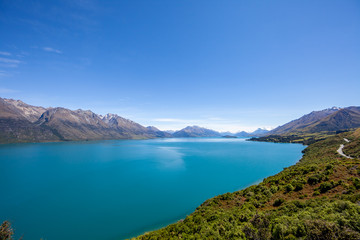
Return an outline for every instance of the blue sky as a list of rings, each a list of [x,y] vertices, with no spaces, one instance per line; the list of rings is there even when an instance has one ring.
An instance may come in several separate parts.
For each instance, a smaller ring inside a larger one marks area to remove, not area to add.
[[[179,129],[188,125],[198,125],[223,131],[253,130],[259,127],[276,127],[309,112],[335,106],[343,107],[360,104],[360,2],[355,0],[291,1],[168,1],[128,0],[120,1],[68,0],[62,1],[0,0],[0,97],[20,99],[30,104],[45,106],[61,106],[72,109],[90,109],[98,114],[116,113],[145,125],[153,125],[163,129]]]

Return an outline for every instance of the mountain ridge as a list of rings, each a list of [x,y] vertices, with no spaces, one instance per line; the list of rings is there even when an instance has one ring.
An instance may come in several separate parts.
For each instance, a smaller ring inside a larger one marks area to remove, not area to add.
[[[115,114],[107,114],[104,116],[99,115],[89,110],[81,110],[83,109],[72,110],[61,107],[51,107],[47,108],[29,105],[19,100],[0,98],[0,143],[27,142],[74,141],[85,140],[100,140],[123,139],[142,139],[162,137],[171,137],[169,134],[158,130],[147,128],[131,120],[123,118]]]
[[[267,135],[280,135],[286,133],[290,131],[293,131],[297,129],[305,127],[321,119],[330,115],[339,110],[339,108],[333,107],[334,108],[330,108],[318,111],[313,111],[308,114],[306,114],[299,118],[291,121],[274,129],[270,131],[269,131]]]
[[[302,143],[306,145],[322,140],[329,136],[332,136],[338,133],[353,130],[360,127],[360,107],[354,106],[343,108],[338,108],[334,107],[318,111],[314,111],[299,118],[280,126],[269,132],[264,136],[257,138],[252,138],[251,141],[283,142]]]
[[[220,137],[221,135],[219,132],[209,129],[197,126],[188,126],[186,127],[173,133],[172,135],[175,137]]]

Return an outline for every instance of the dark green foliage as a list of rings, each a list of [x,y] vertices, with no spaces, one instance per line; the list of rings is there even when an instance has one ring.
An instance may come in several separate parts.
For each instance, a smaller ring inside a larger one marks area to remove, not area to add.
[[[276,206],[280,206],[283,202],[284,204],[285,200],[280,198],[281,199],[276,199],[273,204],[273,206],[278,207]]]
[[[278,187],[274,185],[275,186],[271,186],[270,191],[270,192],[274,194],[275,193],[278,191]]]
[[[354,185],[356,189],[360,189],[360,179],[358,178],[353,178],[353,180],[352,180]]]
[[[322,179],[322,175],[318,174],[313,174],[315,175],[310,176],[307,181],[309,183],[307,184],[313,185],[319,183]]]
[[[323,193],[327,192],[328,191],[333,188],[333,184],[332,184],[329,182],[325,182],[321,184],[319,188],[320,192]]]
[[[317,189],[315,192],[314,190],[313,196],[317,196],[321,194],[320,193]]]
[[[294,190],[295,189],[292,184],[287,184],[285,187],[285,191],[288,192],[290,192]]]
[[[184,220],[160,230],[156,231],[140,236],[139,239],[266,239],[296,239],[300,238],[307,239],[360,239],[360,206],[351,202],[338,200],[332,201],[325,199],[303,201],[298,201],[285,202],[275,211],[268,211],[260,213],[253,209],[243,206],[239,208],[234,208],[229,211],[223,210],[219,211],[206,207],[198,210]]]
[[[326,170],[330,170],[333,169],[333,165],[332,164],[328,164],[326,167]]]
[[[294,191],[299,191],[303,189],[305,182],[306,181],[293,181],[292,185],[294,186]]]
[[[221,201],[222,200],[232,200],[233,199],[233,195],[231,193],[227,193],[220,196]]]

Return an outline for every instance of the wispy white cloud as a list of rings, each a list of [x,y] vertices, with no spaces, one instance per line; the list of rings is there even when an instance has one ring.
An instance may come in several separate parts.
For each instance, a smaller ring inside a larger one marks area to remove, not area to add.
[[[1,57],[0,58],[0,62],[12,64],[18,64],[22,62],[20,60],[12,59]]]
[[[11,53],[7,52],[0,51],[0,55],[7,56],[11,56]]]
[[[215,117],[212,117],[208,118],[208,120],[213,121],[222,121],[226,119],[223,118]]]
[[[0,77],[5,77],[10,75],[5,71],[1,70],[0,70]]]
[[[22,63],[22,61],[14,59],[12,59],[4,57],[0,57],[0,67],[9,68],[17,68],[20,63]]]
[[[59,50],[54,48],[48,47],[43,47],[43,50],[49,52],[53,52],[58,54],[62,54],[62,51]]]
[[[189,122],[189,120],[182,119],[168,118],[156,118],[158,119],[153,119],[153,121],[160,122]]]
[[[17,90],[5,88],[0,88],[0,94],[13,93],[19,92]]]
[[[0,67],[9,68],[17,68],[18,66],[18,64],[4,64],[0,62]]]

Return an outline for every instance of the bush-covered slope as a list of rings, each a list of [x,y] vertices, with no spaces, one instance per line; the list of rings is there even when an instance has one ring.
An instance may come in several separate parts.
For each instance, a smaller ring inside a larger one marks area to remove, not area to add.
[[[296,165],[286,168],[278,174],[267,178],[261,183],[233,193],[227,193],[205,201],[196,211],[182,220],[159,230],[147,233],[135,239],[360,239],[360,158],[348,159],[341,156],[336,151],[340,144],[359,146],[360,142],[359,133],[346,132],[312,144],[304,150],[304,156]],[[354,156],[359,156],[359,148],[352,148],[348,152],[345,146],[344,153]],[[344,137],[350,140],[350,144],[344,141]]]

